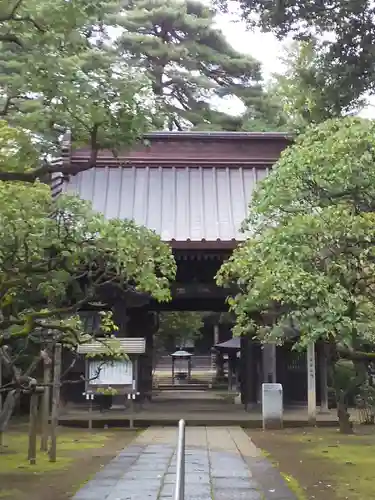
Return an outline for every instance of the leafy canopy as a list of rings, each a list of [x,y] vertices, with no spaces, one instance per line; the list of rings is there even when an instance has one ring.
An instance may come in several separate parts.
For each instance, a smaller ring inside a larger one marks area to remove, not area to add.
[[[282,39],[288,36],[296,40],[315,41],[317,58],[318,80],[321,84],[316,87],[326,99],[326,105],[336,109],[334,116],[338,115],[337,110],[346,111],[359,103],[364,94],[372,95],[375,89],[374,84],[374,53],[373,48],[375,41],[374,3],[369,0],[325,0],[324,3],[317,1],[293,0],[278,2],[259,0],[238,0],[234,2],[227,0],[217,0],[218,7],[226,9],[239,6],[243,17],[251,28],[258,27],[267,32],[272,32]]]
[[[285,50],[285,54],[282,58],[283,66],[283,72],[279,74],[274,74],[270,84],[270,92],[278,99],[278,103],[282,110],[290,130],[300,133],[309,125],[320,123],[332,117],[339,117],[348,112],[356,111],[364,103],[360,100],[350,99],[350,102],[345,102],[337,88],[329,85],[317,43],[313,41],[294,42]]]
[[[81,0],[70,2],[63,0],[11,0],[0,11],[0,116],[12,125],[19,126],[29,131],[48,161],[59,148],[59,138],[63,130],[70,129],[75,145],[90,147],[92,152],[91,165],[95,163],[99,148],[117,149],[131,144],[149,124],[152,112],[147,84],[142,76],[122,60],[108,41],[106,30],[109,26],[104,26],[103,19],[118,8],[118,3],[107,0],[100,2]],[[34,171],[34,175],[17,177],[21,180],[33,180],[43,173],[54,172],[47,162]],[[1,180],[7,180],[6,176],[1,172]]]
[[[169,312],[162,312],[159,317],[159,328],[157,334],[157,342],[163,347],[168,349],[168,347],[173,348],[176,346],[183,346],[185,342],[199,337],[201,333],[200,331],[204,324],[203,319],[204,313],[189,311],[173,311]]]
[[[27,351],[34,345],[44,346],[46,342],[61,342],[76,345],[82,341],[83,327],[78,312],[89,304],[101,303],[111,307],[111,298],[126,300],[126,293],[137,291],[147,293],[159,301],[170,300],[169,282],[174,279],[176,267],[170,248],[153,232],[144,227],[138,227],[132,221],[106,220],[102,214],[94,212],[90,204],[75,197],[62,195],[56,200],[52,199],[49,186],[38,182],[32,183],[0,181],[0,235],[2,240],[0,258],[0,348],[20,337],[26,339]],[[23,159],[24,133],[3,125],[0,145],[10,143]],[[104,314],[102,318],[102,325],[105,331],[113,330],[113,322],[108,322],[109,316]],[[6,148],[2,147],[0,161],[6,161]],[[21,147],[17,150],[17,140],[21,137]],[[16,155],[10,157],[13,162]]]
[[[339,120],[332,120],[311,128],[296,140],[296,144],[286,150],[272,172],[259,186],[250,205],[250,213],[244,229],[250,232],[249,239],[236,250],[231,258],[221,269],[217,278],[219,284],[224,286],[235,283],[239,286],[239,293],[230,299],[230,307],[237,314],[236,334],[252,333],[264,338],[282,339],[287,334],[301,333],[300,343],[305,344],[320,338],[335,338],[337,343],[355,350],[375,340],[374,252],[375,230],[374,201],[375,197],[374,150],[375,125],[370,121],[346,118]]]
[[[238,98],[246,105],[252,118],[257,117],[264,105],[259,63],[249,56],[235,51],[226,40],[223,34],[215,25],[215,12],[209,7],[195,0],[136,0],[127,3],[126,7],[116,16],[116,21],[122,30],[116,41],[116,46],[125,59],[138,68],[142,68],[151,82],[153,94],[168,118],[165,124],[159,121],[158,128],[182,129],[191,127],[204,128],[235,129],[241,126],[242,119],[219,111],[217,104],[221,99],[229,96]]]

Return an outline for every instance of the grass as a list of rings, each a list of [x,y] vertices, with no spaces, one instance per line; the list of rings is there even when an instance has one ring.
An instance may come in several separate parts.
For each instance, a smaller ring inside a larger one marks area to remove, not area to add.
[[[301,486],[296,478],[291,475],[281,472],[281,475],[291,491],[295,494],[297,500],[307,500],[307,498],[304,490]],[[271,454],[262,448],[261,452],[264,457],[271,461],[275,468],[279,467],[278,461],[274,460]]]
[[[19,494],[20,492],[20,490],[14,489],[1,489],[0,492],[0,499],[9,499],[13,498]]]
[[[305,500],[313,498],[320,500],[360,500],[375,499],[375,483],[374,479],[375,461],[375,427],[359,427],[354,435],[341,435],[337,430],[330,428],[290,429],[274,432],[248,431],[257,446],[263,450],[263,454],[278,467],[290,489],[294,492],[298,500]]]
[[[307,498],[305,492],[299,483],[297,479],[290,475],[283,473],[281,474],[289,488],[295,495],[297,499],[298,500],[307,500]]]
[[[89,431],[84,429],[75,429],[59,428],[57,443],[57,463],[49,462],[48,453],[37,451],[36,465],[30,465],[27,459],[28,440],[27,425],[17,424],[5,435],[5,447],[0,455],[0,500],[70,500],[74,493],[92,477],[136,437],[138,431],[118,429]],[[38,438],[38,449],[40,444],[40,438]]]
[[[56,463],[49,462],[48,454],[43,452],[37,451],[36,465],[30,465],[27,460],[28,438],[26,432],[10,432],[6,434],[5,439],[6,448],[4,453],[0,453],[0,470],[2,474],[9,474],[22,472],[30,472],[35,474],[66,469],[70,466],[73,460],[73,455],[81,451],[98,448],[104,445],[111,436],[110,434],[97,433],[89,434],[84,431],[81,432],[65,433],[59,436],[57,445],[58,455]]]
[[[332,462],[335,466],[335,472],[331,475],[334,481],[338,498],[347,498],[360,499],[375,498],[375,484],[374,480],[375,460],[374,448],[375,444],[375,435],[358,435],[344,436],[332,431],[329,435],[319,436],[318,434],[302,435],[297,438],[300,442],[308,444],[305,453],[310,454],[316,458]]]

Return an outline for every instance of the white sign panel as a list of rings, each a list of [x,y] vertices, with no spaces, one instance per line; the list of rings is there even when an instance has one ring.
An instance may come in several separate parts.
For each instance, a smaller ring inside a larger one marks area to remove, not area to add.
[[[132,385],[133,379],[133,363],[129,360],[120,360],[104,362],[101,360],[89,360],[89,383],[93,385]]]
[[[308,419],[310,424],[315,425],[316,421],[316,383],[315,360],[315,344],[313,343],[308,346],[307,351],[307,360],[308,382]]]
[[[278,383],[262,383],[262,405],[263,427],[265,429],[277,429],[282,427],[283,423],[283,392],[282,385]]]

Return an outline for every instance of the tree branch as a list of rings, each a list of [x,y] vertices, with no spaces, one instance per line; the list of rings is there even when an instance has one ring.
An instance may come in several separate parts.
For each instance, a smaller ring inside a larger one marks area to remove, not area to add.
[[[14,43],[23,48],[23,44],[20,38],[13,34],[9,33],[7,34],[0,34],[0,42],[9,43]]]

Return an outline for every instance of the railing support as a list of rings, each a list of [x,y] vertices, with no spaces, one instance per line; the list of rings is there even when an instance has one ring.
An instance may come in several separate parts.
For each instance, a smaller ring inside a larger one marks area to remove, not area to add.
[[[174,496],[174,500],[184,500],[185,480],[185,422],[182,418],[179,422],[178,427],[177,455],[176,458],[176,480]]]

